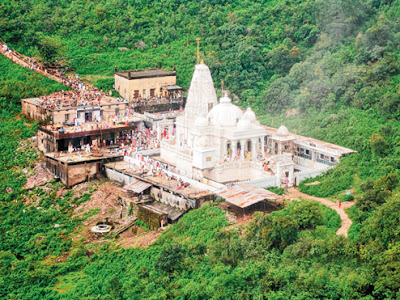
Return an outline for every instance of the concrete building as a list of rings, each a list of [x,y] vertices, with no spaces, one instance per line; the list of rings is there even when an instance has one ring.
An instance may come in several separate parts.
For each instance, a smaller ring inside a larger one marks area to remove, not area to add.
[[[45,154],[46,166],[51,173],[60,178],[67,188],[82,182],[87,181],[99,174],[103,172],[103,164],[115,161],[119,161],[123,159],[123,155],[116,153],[106,153],[51,153]]]
[[[26,115],[30,119],[39,121],[44,124],[63,125],[81,124],[86,122],[99,121],[121,114],[125,114],[127,109],[129,108],[128,102],[120,98],[110,97],[104,97],[99,101],[95,100],[77,104],[72,101],[64,101],[60,104],[55,104],[49,105],[39,98],[30,98],[21,100],[22,109],[22,113]]]
[[[60,128],[49,125],[39,127],[38,132],[38,148],[45,153],[50,152],[67,151],[71,147],[84,150],[85,145],[95,145],[99,147],[106,146],[115,145],[127,136],[131,136],[133,131],[138,127],[135,123],[119,124],[109,126],[105,126],[101,123],[86,123],[85,125],[64,127],[60,127]]]
[[[161,98],[181,98],[182,88],[176,84],[176,71],[167,71],[169,70],[159,69],[152,69],[136,71],[115,72],[115,88],[123,98],[129,101],[134,101],[138,99]]]

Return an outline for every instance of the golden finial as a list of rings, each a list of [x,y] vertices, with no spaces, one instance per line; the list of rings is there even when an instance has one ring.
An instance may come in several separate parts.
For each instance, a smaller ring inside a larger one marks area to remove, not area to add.
[[[200,44],[200,38],[196,38],[197,42],[197,64],[201,63],[200,62],[200,52],[199,48]]]

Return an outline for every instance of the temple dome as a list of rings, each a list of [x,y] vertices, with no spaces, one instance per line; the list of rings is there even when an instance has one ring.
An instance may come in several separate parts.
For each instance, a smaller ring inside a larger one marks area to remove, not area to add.
[[[245,118],[250,121],[252,121],[256,120],[256,116],[255,114],[249,106],[243,116]]]
[[[277,135],[280,136],[288,136],[289,134],[289,132],[286,126],[282,125],[278,128],[277,133]]]
[[[195,121],[195,126],[198,127],[204,127],[208,126],[208,122],[206,118],[201,116],[198,116]]]
[[[243,116],[239,121],[237,125],[238,129],[247,129],[251,127],[251,121],[244,116],[246,115],[243,115]]]
[[[208,114],[208,118],[211,124],[219,126],[236,126],[243,114],[241,110],[236,106],[231,103],[231,99],[226,95],[220,99],[220,103],[212,108]]]

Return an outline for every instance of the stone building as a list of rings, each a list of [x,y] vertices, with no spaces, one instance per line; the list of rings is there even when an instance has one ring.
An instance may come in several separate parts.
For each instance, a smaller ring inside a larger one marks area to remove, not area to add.
[[[290,133],[286,127],[282,126],[278,129],[260,125],[256,118],[255,114],[249,107],[244,113],[239,107],[235,106],[227,95],[223,96],[218,103],[210,71],[206,64],[196,64],[188,95],[186,107],[183,114],[176,119],[176,134],[168,139],[164,139],[161,143],[160,154],[162,160],[175,166],[179,173],[190,178],[203,181],[211,181],[224,184],[230,184],[238,182],[244,182],[263,187],[276,186],[286,183],[290,185],[297,184],[302,180],[319,175],[337,164],[341,156],[354,152],[350,149],[310,138]]]
[[[115,72],[115,88],[123,98],[129,101],[133,101],[138,99],[159,98],[180,98],[181,96],[182,88],[176,84],[176,71],[165,70],[160,68],[161,69],[152,69],[136,71]]]
[[[265,177],[260,161],[263,156],[264,140],[266,132],[256,119],[253,111],[249,108],[244,114],[239,107],[232,104],[230,99],[226,94],[218,103],[210,71],[206,64],[197,64],[191,82],[184,114],[176,119],[176,137],[165,141],[161,142],[161,158],[166,161],[174,163],[179,171],[187,176],[197,179],[207,178],[219,182],[230,182]]]

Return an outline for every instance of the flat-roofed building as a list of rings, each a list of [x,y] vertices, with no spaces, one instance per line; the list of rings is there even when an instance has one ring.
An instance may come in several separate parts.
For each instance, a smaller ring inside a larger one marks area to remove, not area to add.
[[[32,120],[36,120],[46,124],[63,125],[81,124],[86,122],[99,121],[126,113],[127,108],[129,108],[128,102],[120,98],[112,97],[103,97],[99,100],[95,99],[91,101],[87,101],[80,103],[72,101],[62,101],[59,103],[44,100],[40,98],[30,98],[21,100],[22,109],[22,113]]]
[[[115,88],[123,98],[129,101],[133,101],[139,99],[162,98],[180,98],[181,96],[182,88],[176,84],[176,71],[171,71],[159,68],[160,69],[153,69],[133,71],[115,72]]]
[[[40,126],[38,130],[38,148],[44,152],[48,152],[67,151],[69,146],[79,149],[84,150],[84,146],[88,144],[91,145],[95,144],[101,147],[102,146],[116,145],[119,139],[125,140],[125,136],[131,136],[137,126],[133,123],[125,124],[118,124],[110,126],[104,126],[104,124],[95,122],[97,123],[87,123],[85,127],[79,126],[61,127],[48,125],[46,126]]]

